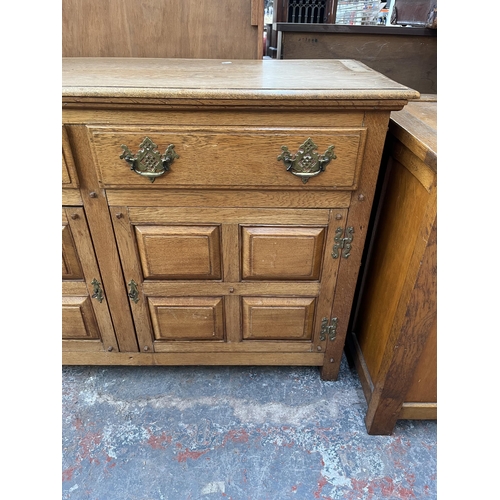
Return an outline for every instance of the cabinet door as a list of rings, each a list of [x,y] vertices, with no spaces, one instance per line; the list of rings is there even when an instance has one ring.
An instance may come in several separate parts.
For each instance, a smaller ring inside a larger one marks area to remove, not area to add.
[[[100,351],[117,350],[118,348],[102,282],[96,261],[84,211],[82,207],[63,207],[62,216],[62,334],[63,351]]]
[[[326,348],[326,337],[321,331],[323,319],[329,320],[339,260],[332,257],[336,229],[344,225],[346,210],[312,209],[273,209],[151,208],[122,206],[110,208],[141,349],[159,352],[260,352],[318,353]]]

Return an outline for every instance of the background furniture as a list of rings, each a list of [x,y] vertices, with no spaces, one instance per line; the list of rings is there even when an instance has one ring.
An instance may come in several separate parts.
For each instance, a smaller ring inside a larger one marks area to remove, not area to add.
[[[410,102],[403,111],[392,112],[381,175],[382,182],[366,258],[347,341],[348,350],[356,365],[368,404],[368,409],[365,421],[369,434],[391,434],[397,419],[433,419],[437,418],[436,271],[437,220],[436,216],[437,172],[437,101]]]
[[[205,0],[150,0],[146,2],[134,0],[62,0],[62,57],[153,57],[253,59],[262,59],[263,21],[263,0],[220,0],[216,2]]]
[[[227,61],[185,59],[63,58],[63,202],[66,228],[71,229],[66,255],[80,259],[82,270],[64,275],[63,364],[198,364],[298,365],[321,366],[323,379],[337,378],[390,112],[401,108],[419,93],[394,82],[355,61]]]
[[[426,94],[437,94],[437,30],[425,28],[416,28],[373,26],[351,26],[324,24],[275,23],[272,28],[276,31],[277,57],[284,59],[337,59],[348,58],[357,60],[396,81]]]
[[[348,0],[274,0],[272,24],[266,25],[267,43],[267,55],[279,59],[320,59],[324,58],[339,59],[347,58],[357,60],[396,81],[426,94],[437,94],[437,2],[432,0],[393,0],[387,3],[388,8],[381,12],[381,2]]]

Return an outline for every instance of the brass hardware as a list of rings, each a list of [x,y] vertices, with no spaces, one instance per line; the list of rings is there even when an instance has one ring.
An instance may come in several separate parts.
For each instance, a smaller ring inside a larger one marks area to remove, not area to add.
[[[317,346],[317,351],[321,351],[322,349],[322,347],[321,346]]]
[[[111,346],[109,346],[107,350],[109,352],[113,351],[113,347]]]
[[[335,217],[336,220],[340,220],[342,219],[342,215],[343,214],[337,213]]]
[[[100,282],[98,282],[95,278],[90,282],[93,286],[93,290],[94,292],[91,297],[97,300],[101,303],[102,302],[104,297]]]
[[[329,361],[331,362],[329,363],[331,363],[335,362],[334,361],[333,357],[332,359],[331,357]]]
[[[337,159],[333,151],[335,146],[330,145],[322,156],[315,152],[318,147],[309,137],[299,148],[297,153],[293,155],[290,153],[287,146],[281,146],[282,152],[277,158],[278,161],[282,160],[286,167],[286,170],[295,175],[301,177],[303,183],[306,184],[310,177],[316,176],[325,170],[326,165],[333,159]]]
[[[95,192],[90,192],[89,194],[90,198],[97,198],[97,193]]]
[[[364,201],[365,199],[365,195],[361,194],[358,195],[358,200],[360,201]]]
[[[332,256],[336,260],[339,256],[339,249],[343,249],[342,256],[344,258],[348,258],[352,247],[351,242],[352,244],[353,238],[354,228],[349,226],[346,230],[346,236],[342,238],[343,230],[340,226],[335,230],[335,235],[334,239],[335,243],[333,247]]]
[[[136,304],[139,300],[139,294],[137,286],[137,283],[133,280],[132,280],[128,283],[129,289],[128,297]]]
[[[71,218],[72,220],[76,220],[79,219],[79,215],[76,213],[72,214],[71,213]]]
[[[230,293],[234,293],[234,288],[232,287],[230,287],[229,290]]]
[[[328,325],[328,318],[323,318],[321,325],[320,337],[320,341],[326,340],[327,334],[330,341],[334,341],[336,337],[336,333],[338,318],[331,318],[331,325]]]
[[[121,213],[117,213],[116,216],[119,220],[120,219],[123,217],[123,214]]]
[[[147,177],[153,183],[156,178],[170,170],[170,164],[177,158],[179,158],[174,149],[174,145],[170,144],[162,157],[159,151],[156,150],[157,146],[150,138],[146,137],[139,146],[138,154],[134,156],[126,145],[120,145],[124,152],[120,155],[120,159],[124,159],[137,174]]]
[[[150,350],[149,349],[149,346],[144,346],[143,350],[146,351]]]

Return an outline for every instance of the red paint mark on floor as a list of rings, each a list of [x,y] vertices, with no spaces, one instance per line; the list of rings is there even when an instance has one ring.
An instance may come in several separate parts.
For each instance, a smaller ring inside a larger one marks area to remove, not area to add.
[[[98,446],[102,440],[102,433],[88,433],[80,440],[80,444],[82,451],[81,455],[81,459],[88,459],[91,463],[93,462],[100,463],[98,459],[93,456],[93,453]]]
[[[248,442],[249,436],[246,430],[244,429],[241,429],[237,430],[232,430],[228,432],[226,436],[225,436],[222,444],[223,446],[230,440],[233,442],[245,443]]]
[[[314,493],[314,497],[318,499],[319,499],[321,494],[322,490],[327,483],[328,482],[326,478],[323,476],[321,476],[321,478],[318,482],[318,491],[317,489]]]
[[[381,498],[388,498],[393,499],[408,500],[416,498],[415,494],[411,488],[406,488],[399,484],[395,484],[392,478],[388,477],[384,477],[371,480],[359,480],[351,478],[352,491],[346,499],[352,500],[359,499],[373,500]]]
[[[186,448],[187,449],[183,452],[179,453],[176,457],[177,461],[181,463],[182,462],[186,462],[189,458],[195,460],[199,458],[201,456],[209,451],[209,450],[198,451],[198,452],[191,451]]]
[[[298,488],[298,487],[294,485],[295,486],[292,486],[291,490],[292,492],[296,492]]]
[[[153,435],[149,429],[147,429],[147,430],[150,435],[150,436],[147,441],[148,444],[154,449],[165,449],[167,448],[163,445],[165,444],[169,445],[172,441],[172,436],[166,435],[165,431],[159,436]],[[182,446],[177,446],[180,447]]]
[[[62,472],[62,480],[63,482],[67,481],[71,481],[73,477],[73,474],[77,467],[70,467]]]

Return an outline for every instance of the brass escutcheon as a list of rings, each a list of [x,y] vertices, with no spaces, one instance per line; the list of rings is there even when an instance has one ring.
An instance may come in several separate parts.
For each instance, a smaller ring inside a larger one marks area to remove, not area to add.
[[[135,303],[137,303],[139,299],[139,292],[137,287],[137,283],[133,280],[131,280],[128,284],[129,288],[128,297]]]

